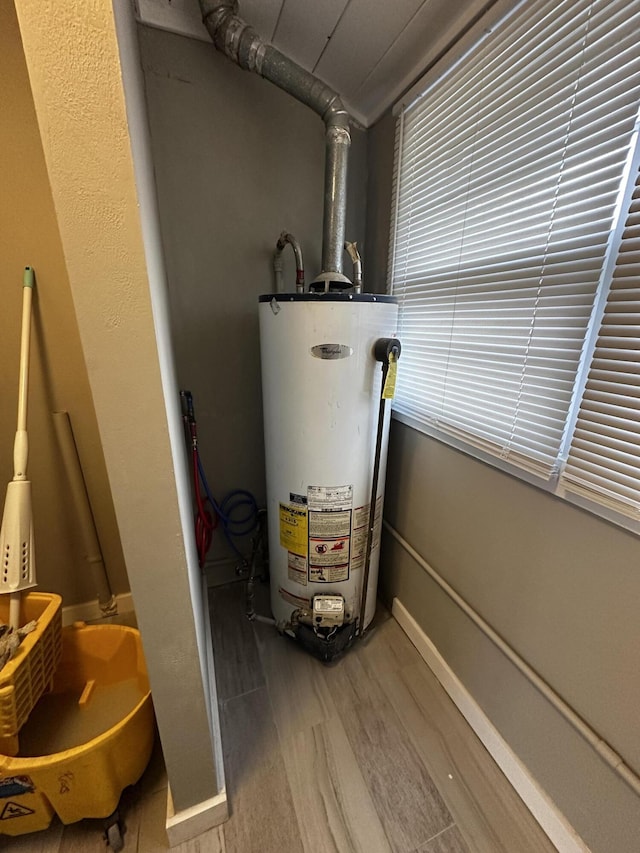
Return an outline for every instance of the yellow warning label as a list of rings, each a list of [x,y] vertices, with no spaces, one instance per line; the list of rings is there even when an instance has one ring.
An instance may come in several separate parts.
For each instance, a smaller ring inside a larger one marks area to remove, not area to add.
[[[382,399],[394,399],[397,374],[397,359],[395,353],[391,352],[389,355],[389,364],[382,395]]]
[[[307,553],[308,523],[307,518],[307,509],[297,505],[289,505],[280,503],[280,543],[282,547],[295,554],[306,557]]]
[[[19,803],[8,801],[4,807],[0,815],[0,820],[5,820],[20,817],[24,817],[35,813],[34,810],[27,807]]]

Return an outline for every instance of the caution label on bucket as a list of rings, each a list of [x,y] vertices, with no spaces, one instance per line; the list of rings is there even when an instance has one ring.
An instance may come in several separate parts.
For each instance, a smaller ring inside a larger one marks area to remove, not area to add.
[[[34,810],[14,802],[8,801],[0,813],[0,821],[7,820],[13,818],[23,817],[34,814]]]

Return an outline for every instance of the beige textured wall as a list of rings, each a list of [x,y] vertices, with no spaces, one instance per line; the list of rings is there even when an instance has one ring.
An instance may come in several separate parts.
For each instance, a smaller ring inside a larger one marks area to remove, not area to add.
[[[265,80],[243,70],[215,51],[213,45],[142,26],[139,31],[168,276],[172,326],[179,382],[194,392],[202,458],[212,489],[219,498],[233,488],[248,488],[264,503],[264,460],[257,296],[272,289],[272,253],[281,230],[290,230],[302,244],[309,279],[319,272],[321,250],[324,159],[324,124],[314,112]],[[363,242],[366,183],[366,142],[364,132],[355,132],[351,151],[347,235]],[[293,289],[295,278],[293,254],[288,247],[285,254],[285,285]],[[223,536],[216,533],[212,557],[229,555]],[[350,272],[350,261],[345,253],[345,270]]]
[[[180,423],[174,406],[172,422],[163,384],[167,367],[166,346],[160,354],[156,333],[164,335],[157,310],[162,262],[157,245],[147,258],[142,218],[155,217],[147,193],[138,193],[122,79],[121,58],[111,0],[94,0],[86,4],[16,0],[26,59],[67,268],[129,576],[148,667],[155,708],[175,809],[180,812],[218,796],[223,782],[215,763],[217,706],[212,702],[205,665],[204,614],[199,573],[182,526],[180,496],[170,435]],[[133,28],[131,5],[122,0],[116,3],[124,34]],[[126,57],[130,67],[137,58],[130,51]]]
[[[40,138],[18,25],[13,3],[0,3],[0,281],[2,329],[0,338],[0,488],[4,499],[5,482],[12,477],[12,446],[16,426],[17,390],[22,294],[22,268],[28,264],[36,269],[37,285],[32,328],[32,354],[29,397],[30,476],[33,490],[38,584],[40,589],[60,592],[66,605],[95,599],[95,591],[83,549],[51,421],[51,411],[67,410],[70,414],[111,584],[116,594],[129,589],[96,420]]]
[[[384,517],[605,740],[639,773],[640,643],[640,538],[520,481],[395,421],[391,432]],[[640,801],[554,711],[388,534],[384,537],[380,587],[387,599],[397,596],[405,604],[504,737],[596,853],[629,853],[637,848],[640,835]],[[392,119],[389,115],[371,130],[370,181],[377,181],[381,202],[388,205],[391,178],[389,148],[393,144]],[[380,255],[389,235],[380,233],[370,239]],[[379,223],[389,218],[379,212]]]

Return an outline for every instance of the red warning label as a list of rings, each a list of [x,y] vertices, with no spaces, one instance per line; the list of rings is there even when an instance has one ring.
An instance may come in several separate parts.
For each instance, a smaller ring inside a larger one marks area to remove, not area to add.
[[[334,566],[349,562],[350,538],[349,536],[333,539],[325,539],[309,538],[309,560],[310,564],[316,567],[323,566]]]

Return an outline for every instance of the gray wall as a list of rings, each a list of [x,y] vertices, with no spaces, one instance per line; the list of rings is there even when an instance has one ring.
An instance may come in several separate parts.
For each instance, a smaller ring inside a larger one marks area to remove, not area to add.
[[[194,393],[203,461],[211,486],[218,498],[234,488],[249,488],[263,504],[265,497],[257,296],[272,289],[272,253],[281,230],[290,230],[302,244],[308,281],[320,271],[324,159],[324,125],[318,116],[270,83],[239,68],[215,51],[212,45],[141,26],[139,30],[168,277],[174,341],[179,383]],[[346,238],[363,242],[366,195],[366,134],[355,131],[351,156]],[[292,290],[296,278],[292,251],[285,251],[285,285]],[[219,534],[212,557],[229,554]]]
[[[640,772],[640,668],[638,664],[640,652],[640,542],[637,537],[395,421],[390,439],[385,518],[582,717],[636,770]],[[388,602],[396,595],[413,615],[488,716],[594,852],[629,853],[640,848],[640,802],[584,742],[388,534],[383,539],[381,590]],[[377,198],[385,209],[368,211],[368,247],[382,269],[388,238],[393,136],[393,120],[389,115],[370,131],[370,199]]]

